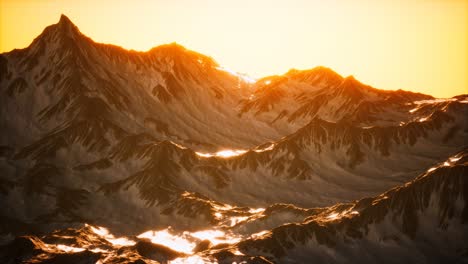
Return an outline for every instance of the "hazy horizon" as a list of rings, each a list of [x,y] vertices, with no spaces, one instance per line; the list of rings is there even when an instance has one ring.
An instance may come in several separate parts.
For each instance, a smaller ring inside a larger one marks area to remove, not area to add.
[[[1,25],[0,52],[6,52],[16,48],[25,48],[48,25],[55,23],[63,12],[88,36],[98,42],[113,44],[129,49],[143,51],[162,44],[176,42],[188,48],[210,56],[224,66],[256,78],[283,73],[292,68],[305,69],[321,66],[329,67],[345,76],[352,75],[363,82],[381,89],[401,89],[424,93],[439,97],[449,97],[468,92],[468,53],[466,49],[468,45],[468,3],[463,1],[384,1],[375,2],[363,0],[351,3],[346,1],[332,1],[325,3],[314,1],[276,1],[272,2],[258,1],[251,3],[247,1],[215,1],[205,0],[194,3],[189,1],[141,1],[137,3],[100,1],[96,4],[89,1],[55,1],[51,0],[29,1],[11,1],[1,0]]]

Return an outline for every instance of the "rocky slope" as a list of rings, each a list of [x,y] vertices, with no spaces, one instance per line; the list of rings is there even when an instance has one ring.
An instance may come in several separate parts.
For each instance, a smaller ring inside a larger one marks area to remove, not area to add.
[[[145,232],[137,236],[115,237],[105,228],[87,225],[55,231],[51,233],[16,237],[0,248],[0,258],[5,264],[20,261],[27,263],[59,263],[64,261],[86,263],[233,263],[307,263],[317,261],[329,263],[350,263],[358,261],[365,263],[398,263],[410,261],[420,263],[467,262],[468,216],[468,151],[464,150],[405,184],[387,191],[377,196],[339,204],[330,207],[305,209],[285,204],[276,204],[264,209],[240,208],[205,200],[203,197],[184,192],[184,197],[196,204],[204,200],[204,206],[197,208],[198,213],[212,215],[215,220],[212,224],[214,229],[194,232],[179,232],[169,229]],[[183,210],[178,204],[170,210]]]

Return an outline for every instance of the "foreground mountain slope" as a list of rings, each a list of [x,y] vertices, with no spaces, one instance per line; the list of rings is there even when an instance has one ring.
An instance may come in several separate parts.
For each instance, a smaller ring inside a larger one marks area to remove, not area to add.
[[[67,229],[40,236],[24,236],[16,238],[0,249],[0,259],[9,264],[13,259],[42,263],[59,260],[86,263],[93,263],[99,260],[113,263],[142,260],[146,262],[156,261],[174,263],[190,263],[194,261],[209,263],[216,261],[220,263],[305,263],[317,261],[329,263],[351,263],[358,260],[364,263],[390,263],[413,262],[420,263],[461,262],[467,261],[468,217],[468,152],[464,150],[432,168],[412,181],[377,196],[323,208],[302,209],[289,205],[275,205],[264,210],[249,210],[218,204],[218,214],[245,215],[230,218],[235,220],[231,225],[223,226],[219,223],[216,229],[203,232],[172,233],[165,230],[145,232],[137,237],[116,237],[103,228],[86,225],[78,229]],[[270,227],[273,218],[279,219],[283,218],[283,226],[280,221],[276,226]],[[284,219],[285,213],[296,216],[296,223],[291,217]],[[171,240],[178,241],[178,244],[171,244]],[[277,217],[283,211],[283,217]],[[167,246],[172,245],[176,250]]]
[[[301,263],[313,261],[332,263],[344,263],[353,262],[358,258],[363,262],[373,263],[377,262],[392,263],[410,262],[433,263],[466,261],[468,257],[466,244],[468,237],[468,185],[467,181],[468,169],[468,152],[465,150],[426,172],[407,184],[393,189],[373,198],[367,198],[348,204],[341,204],[331,207],[317,215],[311,216],[302,223],[290,224],[276,228],[260,237],[246,240],[236,245],[242,253],[267,256],[282,263]]]

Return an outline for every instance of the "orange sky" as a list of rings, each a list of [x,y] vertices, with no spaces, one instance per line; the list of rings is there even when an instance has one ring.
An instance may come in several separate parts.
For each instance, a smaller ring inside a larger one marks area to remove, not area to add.
[[[223,66],[257,77],[274,74],[282,74],[291,68],[306,69],[321,65],[329,67],[345,76],[352,75],[363,82],[382,89],[403,89],[426,93],[439,97],[447,97],[468,92],[468,0],[462,0],[326,0],[190,0],[130,0],[0,0],[0,52],[26,47],[46,26],[58,22],[61,13],[65,14],[87,35],[99,42],[110,43],[137,50],[147,50],[154,46],[166,43],[177,42],[189,48],[213,57]]]

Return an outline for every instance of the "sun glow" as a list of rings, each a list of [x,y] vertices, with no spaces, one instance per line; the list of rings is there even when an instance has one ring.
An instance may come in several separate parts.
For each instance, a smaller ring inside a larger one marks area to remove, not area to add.
[[[0,52],[26,47],[46,26],[56,23],[62,13],[70,17],[85,34],[98,42],[117,44],[126,48],[144,51],[158,45],[175,42],[215,58],[220,64],[229,66],[229,71],[247,73],[256,78],[283,73],[292,68],[308,69],[322,64],[345,76],[352,75],[363,82],[383,89],[409,89],[442,97],[447,97],[468,92],[468,13],[468,1],[416,0],[375,1],[369,0],[349,1],[345,0],[329,1],[307,0],[276,1],[260,0],[217,1],[213,0],[142,1],[136,4],[132,1],[46,0],[26,0],[16,1],[0,0]]]

